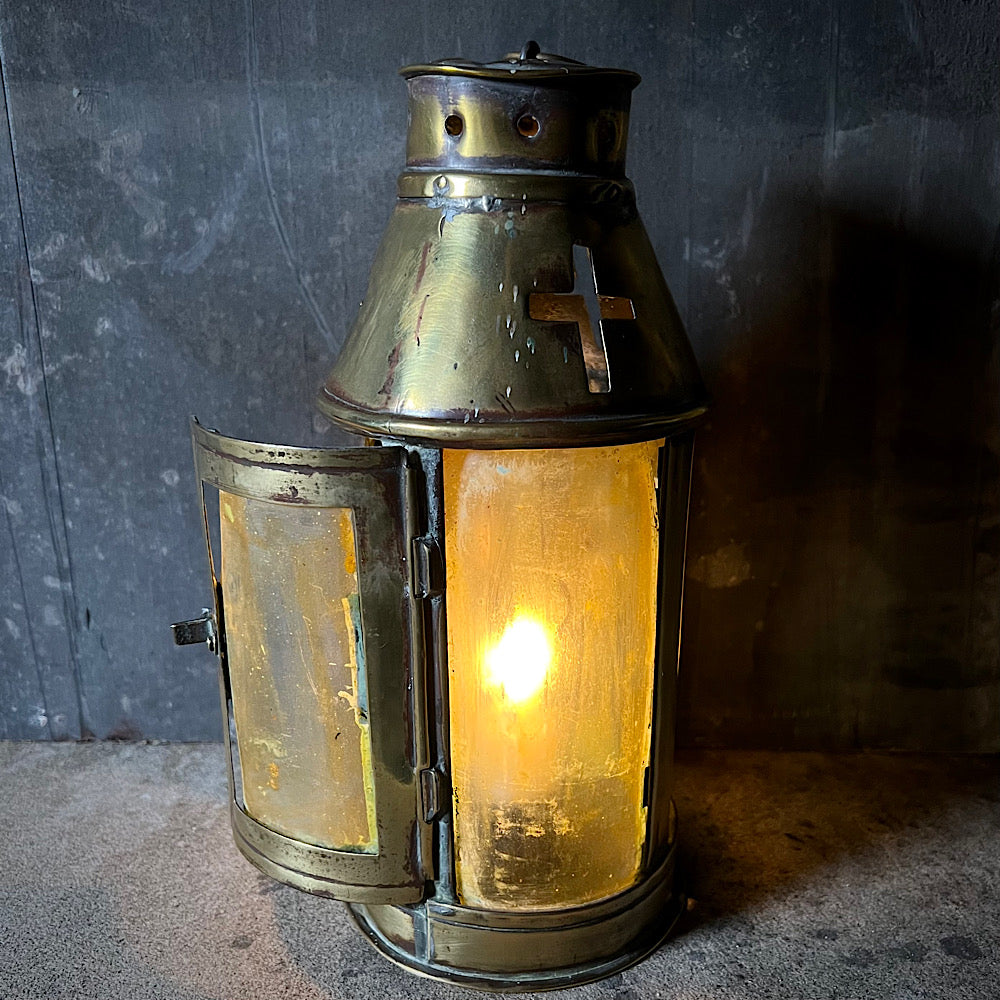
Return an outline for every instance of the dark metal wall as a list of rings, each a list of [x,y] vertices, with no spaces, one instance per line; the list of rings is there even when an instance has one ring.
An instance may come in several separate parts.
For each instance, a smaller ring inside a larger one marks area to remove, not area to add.
[[[687,744],[1000,750],[1000,425],[996,319],[1000,209],[1000,0],[766,3],[730,2],[455,3],[229,2],[3,2],[0,9],[5,124],[0,131],[0,490],[5,508],[0,565],[0,738],[217,738],[220,734],[213,658],[171,646],[167,623],[196,612],[208,598],[186,427],[189,412],[230,433],[296,443],[335,443],[309,404],[363,296],[368,265],[393,200],[407,113],[398,65],[451,55],[489,59],[534,36],[549,50],[642,73],[634,104],[630,165],[642,212],[717,403],[699,439],[689,561],[679,738]]]

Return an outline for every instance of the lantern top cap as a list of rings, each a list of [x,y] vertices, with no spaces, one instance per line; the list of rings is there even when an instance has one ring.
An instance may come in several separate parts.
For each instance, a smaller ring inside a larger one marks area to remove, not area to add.
[[[537,41],[527,41],[519,52],[511,52],[495,62],[483,63],[462,59],[443,59],[432,63],[411,65],[401,68],[398,72],[406,79],[428,75],[455,76],[510,81],[520,77],[533,83],[568,81],[598,77],[613,77],[632,90],[642,79],[637,73],[622,69],[589,65],[557,54],[541,52]]]
[[[399,198],[372,269],[369,287],[356,322],[317,402],[322,412],[336,423],[367,435],[444,447],[497,448],[594,446],[652,439],[686,431],[705,413],[705,392],[691,348],[636,209],[634,193],[625,171],[630,93],[640,77],[628,71],[595,67],[544,53],[531,41],[499,62],[486,64],[449,60],[404,68],[409,94],[406,169],[397,182]]]

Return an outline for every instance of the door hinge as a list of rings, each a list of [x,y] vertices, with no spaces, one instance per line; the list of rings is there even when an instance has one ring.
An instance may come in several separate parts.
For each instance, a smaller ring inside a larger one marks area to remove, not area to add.
[[[445,777],[438,771],[431,768],[419,771],[421,799],[424,823],[431,823],[442,815],[445,811],[447,794]]]
[[[411,541],[411,580],[413,596],[417,598],[428,598],[440,595],[443,591],[443,565],[439,548],[434,538],[427,536],[416,536]]]

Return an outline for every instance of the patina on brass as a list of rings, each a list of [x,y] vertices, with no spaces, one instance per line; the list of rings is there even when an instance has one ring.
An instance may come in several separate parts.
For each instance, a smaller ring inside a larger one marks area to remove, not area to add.
[[[330,418],[369,435],[396,437],[438,446],[507,447],[612,443],[674,434],[693,424],[704,413],[704,390],[681,323],[636,210],[634,191],[624,172],[630,92],[639,78],[630,72],[586,66],[530,50],[490,65],[451,62],[402,69],[411,90],[407,166],[399,181],[399,198],[376,257],[363,307],[318,402]],[[588,289],[600,306],[598,314],[584,307]]]
[[[493,65],[452,61],[403,69],[411,95],[406,168],[398,183],[399,199],[375,260],[361,313],[319,399],[319,407],[334,421],[369,435],[440,447],[495,448],[595,445],[665,437],[660,476],[661,561],[653,744],[644,873],[632,890],[595,904],[541,914],[476,910],[455,903],[449,816],[442,816],[438,878],[433,897],[423,904],[398,907],[355,905],[355,917],[378,949],[413,970],[487,989],[520,990],[556,987],[603,976],[640,958],[670,930],[680,902],[672,890],[674,817],[670,801],[674,676],[676,670],[691,452],[690,429],[705,411],[705,395],[693,355],[636,209],[633,189],[624,172],[630,93],[640,78],[630,72],[592,67],[541,53],[533,43]],[[447,677],[440,647],[434,677],[436,743],[447,759]],[[441,545],[441,524],[432,516],[427,530]]]
[[[281,505],[353,508],[357,524],[358,570],[364,601],[362,628],[365,632],[375,794],[379,849],[377,855],[333,850],[304,843],[271,830],[250,816],[239,799],[232,769],[230,775],[232,822],[237,845],[250,861],[267,874],[313,893],[350,901],[371,903],[417,901],[425,897],[425,882],[432,872],[430,827],[422,818],[420,775],[428,766],[423,711],[423,671],[414,669],[411,651],[423,649],[422,626],[405,572],[409,561],[403,548],[416,536],[408,517],[419,508],[410,495],[414,489],[412,463],[403,448],[313,449],[258,444],[226,437],[192,422],[195,468],[201,483],[227,493]],[[231,694],[225,643],[221,645],[224,715],[229,718]],[[224,625],[223,597],[215,569],[215,558],[209,542],[218,621]]]
[[[357,523],[360,603],[371,660],[368,665],[378,844],[377,854],[328,850],[281,835],[248,815],[232,782],[232,818],[238,846],[262,871],[301,889],[346,900],[360,929],[380,952],[411,971],[481,989],[511,992],[552,989],[599,979],[638,961],[664,939],[684,907],[673,881],[677,823],[672,802],[674,702],[694,425],[705,412],[705,394],[694,358],[636,209],[634,191],[624,172],[630,94],[639,76],[547,55],[532,44],[488,65],[455,60],[404,68],[411,99],[406,168],[398,181],[398,200],[375,260],[362,310],[318,400],[323,414],[383,447],[336,450],[285,448],[237,441],[193,426],[196,465],[203,484],[272,503],[350,507]],[[646,832],[636,884],[596,902],[554,909],[482,909],[460,904],[456,889],[450,774],[443,449],[580,447],[660,440],[657,500],[660,545],[650,761],[644,785]],[[220,656],[224,713],[232,712],[225,635],[225,598],[213,569],[215,614],[179,626],[178,641],[208,641]]]

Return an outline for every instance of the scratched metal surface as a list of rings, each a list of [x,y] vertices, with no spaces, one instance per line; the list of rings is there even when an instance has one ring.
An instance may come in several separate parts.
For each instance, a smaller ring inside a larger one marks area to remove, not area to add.
[[[311,445],[340,441],[312,415],[311,402],[354,315],[403,160],[405,90],[396,67],[452,54],[488,59],[533,36],[555,52],[639,71],[628,160],[642,214],[717,403],[697,448],[680,705],[680,739],[687,744],[1000,750],[1000,446],[996,349],[997,229],[1000,212],[997,1],[882,4],[609,3],[381,3],[378,13],[342,1],[31,4],[0,2],[0,53],[13,151],[0,134],[0,433],[6,525],[0,555],[0,737],[214,739],[219,732],[214,663],[206,652],[172,649],[167,623],[197,612],[208,596],[185,423],[190,412],[232,434]]]

